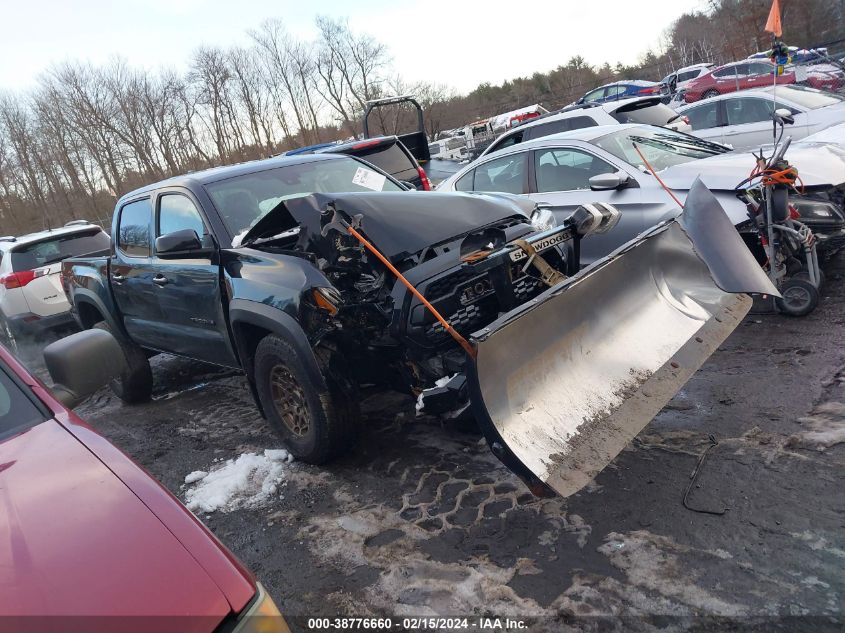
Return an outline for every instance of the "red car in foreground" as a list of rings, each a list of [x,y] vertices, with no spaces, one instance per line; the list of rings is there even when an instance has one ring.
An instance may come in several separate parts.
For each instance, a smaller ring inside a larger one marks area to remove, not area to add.
[[[101,334],[74,339],[75,335],[48,347],[44,354],[53,379],[59,382],[53,393],[34,377],[4,348],[0,347],[0,629],[5,633],[52,631],[213,633],[290,632],[271,599],[238,560],[173,496],[140,467],[71,412],[68,407],[104,382],[114,349]]]

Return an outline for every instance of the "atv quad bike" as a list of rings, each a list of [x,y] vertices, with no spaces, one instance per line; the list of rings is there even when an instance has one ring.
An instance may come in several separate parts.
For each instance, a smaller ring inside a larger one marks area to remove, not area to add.
[[[296,456],[306,461],[322,462],[348,446],[355,420],[353,402],[359,386],[375,384],[417,394],[421,411],[452,414],[470,408],[494,454],[525,481],[535,494],[573,494],[592,479],[657,413],[740,322],[752,303],[745,293],[777,294],[711,193],[699,182],[691,190],[683,215],[651,229],[582,271],[577,264],[580,238],[613,227],[619,212],[605,204],[584,206],[560,225],[537,229],[526,216],[526,202],[463,194],[316,194],[286,201],[256,224],[244,238],[243,247],[298,258],[309,287],[299,318],[318,363],[320,375],[307,377],[294,349],[280,341],[270,350],[259,347],[254,375],[276,376],[257,388],[260,406]]]

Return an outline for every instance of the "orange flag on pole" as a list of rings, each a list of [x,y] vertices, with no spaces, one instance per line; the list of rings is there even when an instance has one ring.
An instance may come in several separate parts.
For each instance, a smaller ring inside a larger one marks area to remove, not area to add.
[[[772,6],[765,26],[764,30],[771,33],[777,37],[782,37],[782,32],[781,13],[780,11],[779,0],[773,0]]]

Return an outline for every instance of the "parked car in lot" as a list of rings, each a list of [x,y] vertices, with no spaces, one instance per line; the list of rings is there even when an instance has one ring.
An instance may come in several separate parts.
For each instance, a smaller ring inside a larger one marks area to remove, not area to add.
[[[688,118],[694,135],[709,140],[728,145],[735,149],[758,148],[773,141],[773,124],[772,115],[775,109],[789,109],[795,121],[784,132],[796,141],[826,128],[845,122],[845,97],[801,86],[784,86],[773,89],[772,87],[731,93],[680,108],[679,112]]]
[[[573,106],[535,119],[503,134],[487,147],[481,156],[530,140],[557,133],[578,129],[603,125],[634,123],[657,125],[684,132],[691,129],[685,117],[679,114],[661,102],[659,97],[640,97],[589,106]]]
[[[690,135],[651,126],[618,125],[595,127],[544,137],[498,151],[470,164],[439,186],[438,190],[453,191],[503,192],[523,195],[538,203],[548,204],[561,219],[567,217],[580,205],[592,200],[613,204],[621,213],[620,221],[610,232],[585,238],[580,246],[583,263],[603,257],[645,229],[678,213],[678,207],[653,175],[635,149],[635,144],[667,185],[683,200],[695,180],[699,177],[715,194],[733,222],[739,227],[748,221],[745,206],[737,200],[734,189],[748,174],[756,163],[753,153],[732,152],[726,147]],[[830,254],[845,245],[845,155],[838,146],[795,144],[789,151],[790,162],[798,167],[805,185],[805,195],[789,198],[801,214],[801,219],[816,232],[823,252]]]
[[[736,62],[717,67],[689,82],[685,89],[685,101],[689,103],[719,95],[746,89],[771,87],[773,83],[782,84],[795,84],[795,74],[791,72],[785,72],[775,78],[773,64],[766,60],[752,61],[746,61]]]
[[[680,90],[684,90],[691,81],[705,74],[715,67],[715,64],[711,62],[706,62],[683,67],[671,73],[662,79],[660,83],[662,94],[669,96],[673,95]]]
[[[845,75],[840,68],[830,64],[805,66],[787,65],[782,75],[774,76],[775,65],[767,60],[756,60],[750,59],[721,66],[687,84],[684,94],[686,102],[691,103],[701,99],[742,90],[772,87],[775,82],[779,85],[796,83],[820,90],[836,91],[845,86]]]
[[[656,95],[660,94],[660,83],[642,80],[625,80],[607,84],[595,89],[591,90],[574,103],[578,104],[601,103],[641,96]]]
[[[0,237],[0,340],[15,350],[21,337],[34,335],[73,324],[70,307],[60,284],[61,263],[66,257],[107,252],[110,244],[109,235],[98,226],[85,221],[72,221],[63,227],[19,236]]]
[[[69,407],[120,371],[120,348],[106,332],[92,331],[74,335],[47,348],[48,367],[60,381],[54,395],[0,345],[0,533],[5,547],[0,548],[0,620],[4,631],[35,633],[71,630],[95,632],[152,630],[170,633],[290,633],[267,591],[188,510],[145,471],[76,416]]]
[[[332,143],[294,150],[286,153],[288,156],[314,153],[343,154],[359,158],[389,174],[397,180],[408,183],[415,189],[428,191],[432,188],[428,176],[423,168],[397,136],[380,136],[359,141],[337,144]]]

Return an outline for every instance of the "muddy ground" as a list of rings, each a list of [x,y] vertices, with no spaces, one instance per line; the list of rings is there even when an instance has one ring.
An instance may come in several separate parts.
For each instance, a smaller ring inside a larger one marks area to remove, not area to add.
[[[372,397],[365,402],[360,442],[347,457],[324,468],[292,463],[279,497],[260,507],[199,516],[257,575],[297,630],[307,630],[307,616],[369,615],[424,615],[524,617],[538,630],[599,630],[843,630],[845,621],[845,356],[845,263],[840,260],[827,269],[828,281],[819,310],[805,319],[755,314],[749,317],[658,417],[587,489],[568,499],[536,500],[489,452],[480,437],[413,416],[413,401],[401,396]],[[105,391],[81,407],[78,412],[184,500],[185,476],[241,454],[280,446],[257,413],[240,375],[170,357],[154,358],[155,394],[151,403],[127,408]],[[691,474],[709,446],[706,459],[684,505]]]

